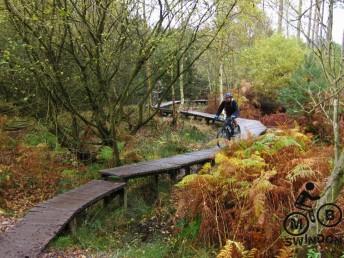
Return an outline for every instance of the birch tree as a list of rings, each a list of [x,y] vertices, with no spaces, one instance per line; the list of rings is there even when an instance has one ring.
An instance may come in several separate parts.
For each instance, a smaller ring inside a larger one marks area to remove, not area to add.
[[[284,2],[283,0],[279,0],[278,3],[278,32],[281,33],[282,33],[283,15],[284,17]]]
[[[302,19],[302,2],[304,1],[300,0],[299,1],[298,5],[297,18],[297,37],[299,41],[301,37],[301,33]]]
[[[149,99],[155,83],[168,73],[171,60],[179,60],[198,41],[201,28],[207,24],[214,15],[217,3],[191,2],[184,2],[183,14],[186,20],[183,30],[191,28],[187,39],[184,32],[179,34],[179,43],[185,39],[183,48],[176,44],[166,51],[160,51],[174,35],[173,25],[180,15],[179,1],[165,1],[155,0],[145,5],[145,21],[143,17],[142,2],[129,0],[125,1],[104,0],[98,1],[89,0],[81,1],[69,0],[39,1],[16,1],[4,0],[13,25],[24,43],[30,68],[41,93],[40,99],[53,114],[49,117],[58,118],[60,114],[69,114],[75,125],[73,130],[67,130],[60,120],[55,121],[58,125],[60,137],[67,140],[66,144],[78,144],[81,134],[69,132],[80,132],[80,128],[88,127],[100,140],[100,144],[113,147],[115,163],[120,165],[118,141],[118,124],[127,122],[133,134],[152,119],[157,111],[147,115]],[[223,26],[224,22],[215,29],[211,37],[207,38],[189,61],[189,66],[175,74],[164,88],[162,95],[166,95],[179,78],[210,46]],[[228,9],[223,14],[225,19],[229,21],[237,1],[229,1]],[[147,88],[147,79],[151,79],[153,83]],[[146,69],[154,65],[152,74]],[[159,64],[155,61],[159,53]],[[134,103],[138,108],[130,107]]]

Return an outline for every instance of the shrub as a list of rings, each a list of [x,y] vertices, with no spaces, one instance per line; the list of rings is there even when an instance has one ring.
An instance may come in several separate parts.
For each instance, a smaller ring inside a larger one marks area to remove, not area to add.
[[[315,94],[323,92],[324,94],[327,89],[328,84],[320,64],[314,56],[310,54],[305,58],[303,63],[294,71],[288,84],[285,85],[280,91],[278,97],[280,103],[287,108],[288,113],[301,115],[305,113],[303,112],[310,109],[310,103],[313,104],[312,101],[311,94],[317,95]]]
[[[87,178],[83,176],[86,167],[77,164],[65,164],[72,163],[73,157],[68,151],[60,152],[51,151],[47,144],[38,144],[40,138],[35,138],[35,142],[30,136],[26,138],[32,140],[32,142],[38,146],[29,146],[14,142],[8,135],[2,132],[0,135],[0,166],[0,193],[1,207],[20,214],[37,203],[50,198],[54,196],[58,191],[72,188],[86,182]]]
[[[323,147],[313,146],[310,138],[294,129],[290,130],[270,132],[254,141],[252,139],[232,144],[229,148],[217,154],[215,160],[216,165],[212,169],[206,168],[202,170],[202,174],[186,176],[177,186],[174,193],[177,212],[177,217],[191,221],[200,218],[200,227],[198,235],[198,239],[206,244],[223,246],[228,239],[234,239],[242,243],[248,249],[258,249],[258,257],[274,257],[283,246],[283,241],[280,237],[283,220],[286,215],[294,209],[293,204],[298,193],[306,181],[313,181],[321,188],[324,183],[322,179],[329,174],[331,167],[330,159],[331,151]]]
[[[265,96],[270,96],[273,100],[277,97],[279,90],[290,82],[291,76],[297,67],[302,63],[304,56],[304,50],[296,39],[288,39],[278,34],[276,34],[270,37],[258,40],[252,48],[249,48],[244,51],[241,58],[243,66],[248,67],[244,72],[245,79],[249,79],[251,81],[256,92],[259,92]]]
[[[296,120],[291,117],[286,113],[276,113],[274,114],[266,115],[262,116],[260,120],[265,126],[272,127],[284,127],[291,128],[295,127],[296,123]]]

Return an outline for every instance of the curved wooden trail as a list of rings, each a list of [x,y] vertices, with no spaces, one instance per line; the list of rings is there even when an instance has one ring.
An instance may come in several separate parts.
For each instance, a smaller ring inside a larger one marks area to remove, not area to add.
[[[103,180],[94,180],[80,187],[55,197],[45,202],[39,204],[29,211],[26,216],[11,229],[5,233],[0,235],[0,258],[8,258],[37,257],[52,239],[68,225],[73,228],[74,223],[74,218],[82,211],[101,200],[107,201],[119,194],[125,208],[127,205],[126,182],[132,178],[148,176],[155,176],[157,182],[159,174],[169,174],[171,179],[175,179],[177,174],[181,171],[186,175],[190,173],[191,166],[213,161],[218,148],[213,148],[179,155],[171,157],[157,160],[147,161],[115,168],[101,170],[100,172],[103,178],[115,177],[121,180],[121,182],[111,182]],[[238,118],[238,122],[242,130],[242,138],[246,138],[250,135],[257,136],[265,132],[266,127],[258,121]],[[215,122],[214,115],[196,111],[181,111],[180,113],[187,117],[193,117]],[[173,103],[171,102],[161,103],[160,107],[164,110]],[[205,103],[206,100],[198,100],[199,103]],[[171,112],[166,111],[168,115]]]
[[[107,197],[112,197],[113,195],[122,193],[125,185],[124,183],[116,182],[110,182],[102,180],[94,180],[78,188],[57,196],[45,202],[39,204],[29,211],[27,215],[18,223],[14,227],[4,234],[0,235],[0,258],[37,257],[46,246],[72,219],[76,215],[98,201]]]

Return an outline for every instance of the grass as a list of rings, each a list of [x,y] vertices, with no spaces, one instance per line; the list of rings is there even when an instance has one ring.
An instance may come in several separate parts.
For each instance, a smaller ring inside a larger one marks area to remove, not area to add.
[[[191,121],[183,121],[179,128],[173,130],[169,126],[163,125],[159,126],[159,130],[153,131],[151,135],[145,135],[139,138],[136,143],[134,147],[136,152],[145,160],[149,160],[162,158],[171,156],[187,152],[201,149],[206,148],[207,143],[214,137],[216,130],[209,127],[205,125],[201,126]]]
[[[51,245],[50,249],[64,250],[73,248],[90,250],[91,256],[120,257],[148,257],[156,258],[171,257],[214,257],[214,250],[197,246],[195,237],[199,228],[199,223],[186,224],[183,220],[178,224],[180,233],[170,231],[166,235],[164,227],[158,228],[164,223],[170,223],[175,213],[170,197],[171,185],[169,180],[160,180],[159,187],[159,198],[155,198],[157,190],[153,188],[154,183],[152,178],[130,180],[130,190],[128,196],[128,209],[125,213],[120,206],[115,204],[106,209],[102,209],[98,207],[93,208],[85,218],[83,223],[78,228],[75,235],[66,233],[58,237]],[[139,154],[143,160],[157,159],[203,148],[212,136],[212,129],[206,126],[187,121],[176,129],[172,130],[169,125],[160,125],[157,130],[150,132],[144,132],[135,138],[135,144],[127,146],[130,150]],[[87,170],[85,176],[91,178],[95,176],[102,165],[92,164]],[[109,150],[102,149],[102,156],[107,156]],[[148,233],[150,228],[159,227]],[[125,163],[130,163],[130,160],[124,160]]]
[[[192,237],[197,231],[198,224],[187,225],[180,222],[180,233],[171,229],[175,211],[170,197],[171,185],[169,180],[161,180],[159,186],[159,198],[156,198],[156,191],[153,187],[153,178],[131,180],[130,185],[128,209],[125,213],[118,203],[113,203],[108,207],[104,209],[99,205],[95,205],[87,214],[83,215],[83,219],[74,235],[65,232],[55,239],[49,247],[53,250],[69,250],[74,248],[88,251],[93,256],[104,254],[105,257],[213,257],[212,250],[199,247],[195,244],[196,240]],[[164,124],[161,119],[156,129],[145,128],[145,132],[138,134],[133,145],[129,146],[121,139],[120,149],[123,155],[126,151],[136,152],[141,156],[141,160],[157,159],[199,149],[205,148],[206,143],[213,137],[213,129],[205,125],[183,120],[177,129],[171,129],[169,124]],[[90,180],[99,178],[99,170],[107,166],[107,161],[112,157],[112,150],[107,147],[101,148],[98,155],[101,160],[97,163],[85,165],[77,161],[74,154],[63,148],[56,142],[56,137],[43,127],[38,125],[35,129],[28,132],[21,138],[16,139],[17,143],[26,145],[33,149],[41,148],[43,152],[49,152],[50,157],[59,161],[61,165],[57,180],[57,193],[61,193]],[[123,163],[133,163],[129,159]]]
[[[83,222],[77,229],[76,234],[73,235],[66,232],[55,239],[50,246],[50,250],[87,249],[87,254],[93,257],[114,257],[139,258],[188,257],[214,257],[214,250],[197,246],[195,237],[199,227],[199,223],[195,222],[188,225],[183,222],[179,222],[180,232],[173,232],[170,228],[173,224],[174,208],[171,201],[170,194],[172,185],[170,181],[166,179],[161,180],[159,186],[159,198],[153,198],[157,193],[153,186],[151,178],[133,180],[130,184],[128,196],[128,209],[126,212],[121,208],[117,202],[113,202],[109,207],[103,208],[99,205],[92,208],[84,218]]]

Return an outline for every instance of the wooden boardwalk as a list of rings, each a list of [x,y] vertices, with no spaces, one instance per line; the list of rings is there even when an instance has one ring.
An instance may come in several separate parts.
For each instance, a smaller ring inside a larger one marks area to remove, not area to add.
[[[190,174],[191,166],[213,161],[218,148],[212,148],[204,150],[192,152],[152,161],[147,161],[125,166],[101,170],[100,172],[104,179],[111,177],[115,177],[120,179],[125,182],[111,182],[103,180],[94,180],[78,188],[57,196],[52,199],[37,205],[32,209],[28,213],[18,224],[7,232],[0,235],[0,258],[37,257],[50,241],[74,219],[79,213],[95,203],[103,199],[105,200],[113,198],[116,194],[120,194],[125,208],[127,205],[126,181],[132,178],[148,176],[155,176],[157,181],[159,174],[170,174],[172,180],[180,170],[184,170],[185,174]],[[258,121],[238,118],[238,122],[242,130],[242,138],[246,138],[250,135],[257,136],[265,132],[266,127]],[[215,121],[214,115],[190,110],[192,111],[180,111],[183,116],[205,119],[209,124],[209,121],[218,122],[224,121]],[[164,102],[161,109],[166,115],[171,113],[167,108],[173,102]],[[197,100],[196,103],[206,103],[206,100]]]
[[[193,103],[200,104],[205,104],[209,101],[206,99],[200,99],[196,100],[185,100],[185,103],[191,103],[189,102]],[[160,105],[160,109],[162,108],[166,108],[173,105],[173,101],[165,101],[167,102],[162,102]],[[182,102],[179,100],[174,101],[175,104],[179,104]],[[158,106],[156,105],[153,107],[157,108]]]
[[[165,173],[174,173],[182,168],[184,169],[196,164],[203,164],[213,160],[215,153],[220,149],[216,148],[208,149],[184,154],[162,159],[142,162],[137,163],[114,168],[106,169],[100,171],[103,177],[114,177],[122,179],[125,181],[132,178],[141,177],[152,175],[157,175]],[[237,121],[241,128],[241,139],[245,139],[251,136],[254,137],[263,134],[267,128],[260,122],[256,120],[237,118]],[[200,117],[205,119],[214,120],[215,115],[205,113],[196,111],[181,111],[184,115]],[[223,119],[218,122],[223,123]]]
[[[102,199],[123,191],[125,184],[117,182],[111,182],[100,180],[94,180],[78,188],[57,196],[52,199],[37,205],[29,211],[27,215],[10,230],[0,236],[0,258],[12,258],[37,257],[46,246],[71,220],[76,214]]]
[[[213,149],[208,149],[184,154],[162,159],[143,162],[133,164],[114,168],[106,169],[100,171],[103,177],[107,177],[112,176],[127,180],[132,178],[141,177],[152,175],[158,175],[164,173],[173,173],[177,170],[184,168],[188,169],[188,167],[198,164],[203,164],[213,160],[215,154],[218,150],[218,148],[211,148]]]

